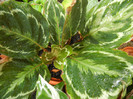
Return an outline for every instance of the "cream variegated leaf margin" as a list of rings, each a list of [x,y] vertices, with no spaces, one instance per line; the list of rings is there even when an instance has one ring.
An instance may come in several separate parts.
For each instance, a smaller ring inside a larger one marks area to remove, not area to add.
[[[45,77],[46,75],[50,75],[46,65],[42,64],[38,55],[37,56],[37,51],[38,51],[42,48],[46,47],[49,40],[48,24],[46,20],[40,13],[35,10],[30,6],[28,4],[16,2],[11,0],[0,3],[0,54],[3,54],[9,57],[9,61],[4,63],[0,63],[0,98],[3,99],[20,99],[24,96],[31,94],[35,89],[36,81],[38,80],[38,76],[39,74]]]
[[[69,39],[79,31],[82,33],[83,29],[84,31],[85,26],[86,16],[85,17],[86,13],[86,9],[88,1],[89,0],[73,0],[73,1],[70,7],[68,7],[66,11],[67,11],[65,23],[63,28],[62,39],[62,45],[63,47],[68,40]]]
[[[37,55],[36,51],[47,46],[49,34],[48,29],[48,24],[44,17],[38,12],[36,11],[27,4],[23,4],[12,1],[5,1],[5,2],[0,4],[0,53],[2,53],[8,56],[13,57],[20,58],[24,58],[33,56]]]
[[[56,44],[60,44],[61,42],[61,34],[63,30],[63,26],[65,21],[65,10],[62,4],[57,1],[59,0],[35,0],[30,2],[29,2],[33,8],[42,13],[42,15],[46,18],[48,23],[49,23],[49,34],[50,42]]]
[[[46,81],[44,79],[40,74],[39,77],[39,78],[37,82],[37,93],[36,98],[39,99],[44,99],[42,98],[49,99],[56,99],[54,98],[59,99],[68,99],[68,98],[63,92],[58,89],[56,89],[52,86]]]
[[[107,46],[112,48],[116,48],[117,47],[124,42],[128,41],[131,35],[132,35],[133,29],[133,12],[132,14],[133,6],[133,1],[131,0],[112,0],[106,4],[104,0],[98,4],[98,5],[93,8],[88,12],[86,17],[87,17],[86,27],[87,27],[86,31],[84,35],[91,41],[93,41],[88,38],[90,37],[97,42],[98,42],[99,45],[103,46]]]
[[[38,58],[32,58],[31,60],[23,59],[17,59],[9,58],[9,61],[5,63],[0,64],[0,95],[1,99],[20,99],[25,96],[31,94],[35,89],[36,83],[38,79],[38,76],[39,74],[45,77],[49,74],[48,73],[47,66],[46,66],[40,62]],[[32,59],[32,63],[31,61]]]
[[[129,56],[124,52],[118,50],[114,50],[110,49],[102,48],[95,46],[81,50],[83,51],[80,51],[78,56],[68,58],[63,72],[64,72],[63,76],[62,76],[64,81],[66,82],[66,86],[68,94],[70,95],[71,99],[96,99],[116,99],[121,90],[128,85],[131,84],[131,78],[133,75],[133,57]]]
[[[97,5],[98,5],[98,0],[88,0],[87,11],[87,12],[92,8]]]
[[[49,39],[50,37],[50,42],[56,44],[60,45],[61,43],[61,35],[63,30],[63,26],[65,21],[65,10],[61,4],[61,3],[58,2],[58,0],[46,0],[44,6],[45,13],[43,14],[46,18],[49,23],[50,36]]]

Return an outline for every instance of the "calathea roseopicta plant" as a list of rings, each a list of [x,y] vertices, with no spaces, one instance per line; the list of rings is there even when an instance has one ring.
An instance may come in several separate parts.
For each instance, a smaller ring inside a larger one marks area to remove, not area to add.
[[[36,4],[36,8],[35,5],[30,6],[29,4],[16,2],[12,0],[0,3],[0,53],[8,57],[4,63],[0,63],[0,99],[16,99],[27,98],[31,99],[30,93],[36,92],[36,99],[66,99],[70,96],[70,99],[117,99],[120,92],[124,96],[126,87],[132,83],[131,79],[133,76],[133,57],[129,56],[124,52],[117,49],[121,44],[129,40],[133,32],[133,0],[102,0],[100,3],[96,0],[74,0],[70,6],[66,8],[66,6],[70,0],[64,0],[62,4],[54,0],[36,0],[37,1],[41,1],[41,4]],[[50,79],[51,75],[48,69],[49,64],[54,64],[55,67],[63,71],[61,76],[66,87],[66,94],[64,94],[60,88],[61,84],[56,86],[52,86],[48,83]],[[47,50],[49,42],[51,44],[50,51]],[[37,54],[41,51],[41,57]]]

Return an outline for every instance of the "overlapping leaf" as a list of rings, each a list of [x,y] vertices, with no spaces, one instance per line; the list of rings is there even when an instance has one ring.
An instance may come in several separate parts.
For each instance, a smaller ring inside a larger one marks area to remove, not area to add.
[[[68,99],[66,95],[61,91],[59,89],[55,89],[54,87],[49,84],[39,75],[39,79],[37,83],[37,94],[36,98],[39,99],[45,99],[43,98],[48,99],[56,99],[54,98],[59,99]]]
[[[102,46],[107,46],[112,48],[116,48],[117,47],[124,42],[128,40],[131,35],[133,31],[133,12],[132,14],[133,6],[133,1],[131,0],[109,0],[111,1],[105,0],[105,1],[103,0],[99,5],[90,10],[90,12],[88,12],[86,18],[87,16],[87,22],[86,24],[87,28],[86,32],[84,32],[85,37],[89,40],[88,42],[96,43]],[[109,2],[106,2],[107,1]]]
[[[30,94],[35,88],[36,82],[38,79],[38,75],[40,74],[45,77],[46,75],[50,75],[47,69],[47,66],[43,64],[42,63],[37,55],[37,51],[42,48],[47,46],[49,34],[48,29],[48,24],[44,17],[38,12],[36,11],[28,5],[23,3],[23,4],[12,1],[8,1],[0,4],[0,53],[4,54],[8,56],[9,56],[9,61],[5,63],[0,63],[0,98],[3,99],[9,98],[12,99],[17,98],[19,99],[24,96]]]
[[[36,81],[38,80],[38,76],[39,74],[45,77],[49,74],[46,73],[48,73],[47,66],[43,65],[40,60],[41,59],[36,58],[32,58],[28,60],[26,59],[14,59],[10,58],[8,62],[1,64],[0,65],[0,95],[1,99],[11,98],[9,99],[19,98],[19,99],[24,96],[29,94],[34,90],[35,90]]]
[[[88,0],[87,8],[87,12],[92,8],[97,5],[98,5],[98,0]]]
[[[32,7],[38,11],[43,14],[45,13],[44,6],[44,5],[46,1],[47,0],[31,0],[29,3]],[[28,1],[23,1],[26,2]]]
[[[74,57],[74,56],[67,59],[66,68],[64,69],[64,73],[63,78],[66,83],[67,89],[68,94],[70,95],[71,99],[92,99],[90,98],[97,99],[116,99],[119,93],[123,87],[131,83],[131,78],[133,71],[133,60],[132,62],[133,57],[127,56],[127,54],[118,50],[113,50],[94,46],[81,50],[83,51],[79,52],[79,55]]]
[[[49,23],[50,30],[50,34],[49,39],[50,37],[50,42],[56,44],[60,44],[61,40],[61,34],[63,30],[63,27],[65,19],[65,10],[61,4],[56,0],[38,0],[30,2],[33,8],[42,13]]]
[[[64,45],[68,39],[72,38],[70,37],[72,36],[78,32],[79,31],[83,32],[82,31],[84,30],[85,24],[85,18],[86,10],[87,2],[89,1],[85,0],[73,0],[73,2],[71,6],[67,9],[67,14],[65,22],[63,29],[62,40],[62,45]]]
[[[50,29],[50,39],[51,43],[58,44],[60,45],[61,41],[61,34],[63,30],[63,27],[65,19],[65,11],[62,5],[58,2],[56,1],[58,0],[46,0],[44,7],[45,12],[44,16],[46,17],[49,23]]]
[[[24,58],[29,57],[36,55],[37,50],[38,50],[41,48],[46,47],[49,40],[48,39],[49,34],[48,29],[48,24],[47,22],[41,14],[33,9],[28,5],[27,4],[15,3],[11,1],[7,2],[1,3],[0,8],[0,53],[2,53],[8,56],[20,58]]]

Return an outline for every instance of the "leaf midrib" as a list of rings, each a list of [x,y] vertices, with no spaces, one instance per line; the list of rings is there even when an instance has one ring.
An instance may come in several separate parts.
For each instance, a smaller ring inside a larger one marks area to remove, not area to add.
[[[26,37],[26,36],[21,34],[14,31],[12,31],[4,27],[0,27],[0,30],[4,30],[12,33],[20,36],[21,37],[22,37],[30,41],[42,49],[43,49],[43,47],[35,41],[28,37]]]

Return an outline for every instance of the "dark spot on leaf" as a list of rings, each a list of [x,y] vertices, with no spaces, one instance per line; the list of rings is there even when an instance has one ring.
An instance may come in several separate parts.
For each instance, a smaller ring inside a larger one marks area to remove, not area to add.
[[[47,52],[51,52],[51,48],[45,48]]]
[[[62,0],[58,0],[58,2],[62,3],[64,1]]]
[[[43,49],[38,52],[38,56],[41,56],[43,52]]]
[[[47,65],[50,72],[51,71],[56,68],[55,67],[55,66],[52,64],[54,63]]]
[[[129,94],[133,89],[133,77],[132,79],[132,84],[127,87],[126,96],[122,99],[127,99],[127,97]],[[131,99],[132,99],[132,98],[131,97]]]
[[[30,94],[28,99],[36,99],[36,90],[34,91]]]
[[[62,71],[56,68],[55,67],[53,63],[48,65],[47,65],[49,70],[51,74],[51,77],[56,78],[62,80],[61,75]],[[58,72],[55,72],[56,71]]]
[[[62,89],[63,92],[66,93],[67,93],[66,90],[66,85],[64,85]]]
[[[79,42],[83,40],[83,38],[80,32],[78,31],[77,33],[68,40],[66,44],[72,45],[73,44],[77,42]]]
[[[41,56],[45,50],[45,52],[51,52],[51,43],[49,43],[47,48],[45,48],[41,50],[38,52],[38,56]]]

